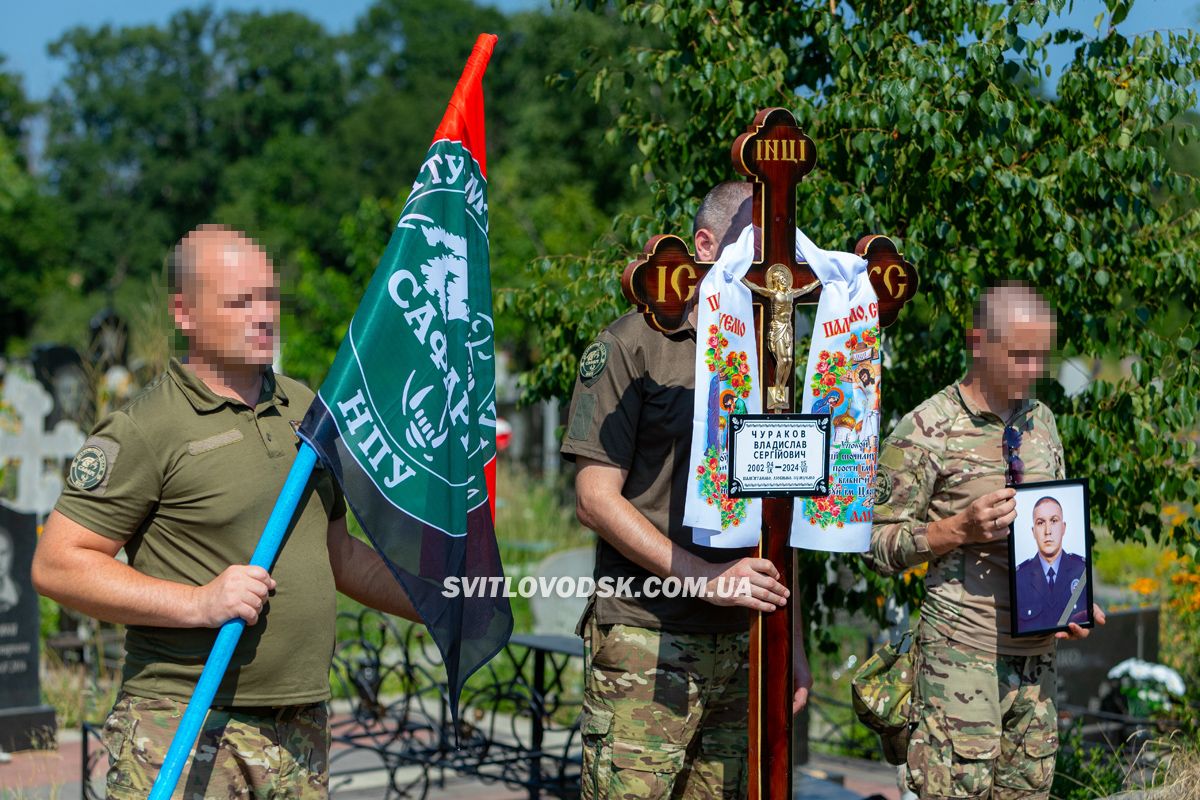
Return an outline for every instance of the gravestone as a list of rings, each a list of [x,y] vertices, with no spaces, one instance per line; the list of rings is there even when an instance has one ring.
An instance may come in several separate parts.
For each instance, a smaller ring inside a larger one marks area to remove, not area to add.
[[[1148,607],[1107,613],[1107,621],[1104,627],[1095,629],[1092,636],[1082,640],[1058,642],[1057,650],[1058,684],[1058,703],[1097,710],[1107,679],[1108,671],[1126,659],[1135,658],[1151,662],[1158,662],[1160,613],[1159,607]]]
[[[54,709],[41,704],[39,681],[39,614],[38,597],[32,585],[30,571],[37,535],[35,515],[20,513],[0,505],[0,749],[9,752],[48,746],[54,742],[56,728]]]
[[[78,426],[70,420],[59,420],[50,432],[45,430],[45,419],[55,411],[54,399],[38,382],[27,378],[15,370],[9,370],[4,379],[3,400],[15,416],[15,428],[0,424],[0,464],[9,463],[9,469],[15,469],[17,490],[15,499],[6,502],[15,511],[45,516],[51,511],[63,488],[62,477],[64,464],[74,457],[86,438]]]
[[[51,511],[62,489],[63,464],[81,447],[85,438],[75,423],[61,420],[47,433],[44,422],[54,409],[53,398],[40,384],[11,369],[4,377],[3,399],[15,418],[0,426],[0,463],[16,474],[16,498],[10,501],[0,499],[0,749],[12,751],[52,745],[56,731],[54,709],[41,704],[39,681],[39,644],[40,628],[38,597],[32,585],[31,568],[39,521]]]
[[[533,633],[540,634],[573,636],[587,603],[586,596],[570,596],[565,598],[557,596],[544,597],[536,594],[529,598],[530,608],[533,619]],[[570,578],[577,581],[582,577],[592,578],[594,572],[595,558],[595,547],[583,547],[555,553],[542,560],[534,569],[533,574],[540,577],[553,578]]]

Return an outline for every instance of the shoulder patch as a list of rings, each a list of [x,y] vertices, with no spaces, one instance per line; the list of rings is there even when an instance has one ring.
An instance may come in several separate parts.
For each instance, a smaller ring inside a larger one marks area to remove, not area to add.
[[[97,495],[104,495],[121,447],[116,441],[100,436],[90,436],[76,455],[68,469],[67,482],[71,487]]]
[[[609,347],[607,343],[599,341],[593,341],[585,350],[580,358],[579,365],[579,377],[585,386],[590,387],[602,373],[606,366],[609,353]]]
[[[874,502],[874,506],[881,506],[886,504],[890,500],[893,489],[892,477],[888,469],[877,470],[874,486],[874,491],[875,495]]]
[[[71,485],[80,490],[92,490],[101,483],[107,475],[109,467],[109,459],[103,450],[95,445],[86,445],[75,456],[70,466],[68,480]]]

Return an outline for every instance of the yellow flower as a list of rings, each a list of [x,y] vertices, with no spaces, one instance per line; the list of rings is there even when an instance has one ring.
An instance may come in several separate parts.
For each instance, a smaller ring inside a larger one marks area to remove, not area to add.
[[[1151,595],[1158,591],[1159,585],[1157,581],[1151,578],[1142,577],[1136,580],[1130,585],[1130,589],[1135,592],[1142,595]]]

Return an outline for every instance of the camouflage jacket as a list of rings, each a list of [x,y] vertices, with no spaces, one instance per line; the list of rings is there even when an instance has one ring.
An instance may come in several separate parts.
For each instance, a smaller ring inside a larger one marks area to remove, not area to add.
[[[932,396],[899,422],[881,449],[876,480],[876,502],[869,560],[881,574],[892,575],[928,562],[925,579],[927,596],[922,609],[923,635],[933,635],[985,652],[1024,655],[1046,652],[1053,646],[1051,637],[1011,638],[1008,541],[963,546],[938,557],[930,550],[926,536],[927,524],[964,511],[976,498],[1005,486],[1002,437],[1006,422],[966,400],[955,383]],[[1041,402],[1028,401],[1007,421],[1023,433],[1019,454],[1025,465],[1025,483],[1063,478],[1063,452],[1052,412]]]

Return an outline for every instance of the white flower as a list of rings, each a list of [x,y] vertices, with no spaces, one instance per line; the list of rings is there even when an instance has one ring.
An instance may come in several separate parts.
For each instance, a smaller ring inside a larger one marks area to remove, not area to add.
[[[1126,676],[1137,682],[1155,683],[1166,688],[1170,693],[1176,696],[1183,696],[1185,692],[1185,685],[1179,673],[1165,665],[1149,662],[1134,658],[1123,661],[1111,669],[1108,674],[1109,680],[1116,680]]]

